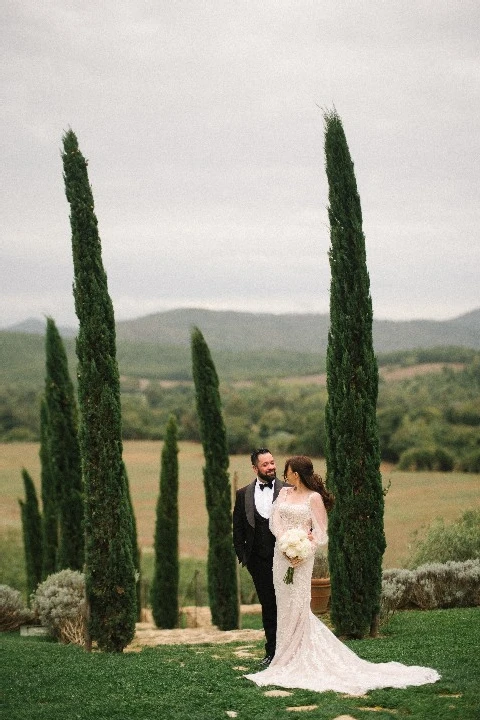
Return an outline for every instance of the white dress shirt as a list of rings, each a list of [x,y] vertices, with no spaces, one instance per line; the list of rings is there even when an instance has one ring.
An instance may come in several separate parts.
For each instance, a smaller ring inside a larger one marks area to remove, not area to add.
[[[260,515],[265,518],[269,520],[271,514],[273,499],[273,488],[265,487],[262,491],[259,486],[260,482],[257,477],[257,481],[255,487],[255,493],[254,498],[255,506]]]

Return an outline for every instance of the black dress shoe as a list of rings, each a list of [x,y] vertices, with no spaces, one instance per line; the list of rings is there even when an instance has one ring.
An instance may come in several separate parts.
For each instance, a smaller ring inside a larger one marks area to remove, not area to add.
[[[266,655],[260,662],[260,666],[264,667],[268,667],[273,659],[273,656],[269,655]]]

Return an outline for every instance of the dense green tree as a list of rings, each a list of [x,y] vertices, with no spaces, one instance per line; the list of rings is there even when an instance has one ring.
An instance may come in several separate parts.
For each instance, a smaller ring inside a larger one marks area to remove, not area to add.
[[[87,163],[80,151],[75,134],[70,129],[63,138],[63,163],[66,194],[71,210],[70,216],[74,270],[74,297],[79,326],[77,342],[78,370],[78,392],[81,417],[80,439],[85,489],[85,531],[86,589],[89,608],[89,630],[91,639],[96,640],[101,650],[121,652],[134,636],[136,615],[136,582],[132,542],[132,521],[122,458],[122,446],[119,373],[116,356],[116,344],[113,306],[108,291],[106,274],[103,265],[92,191],[88,180]]]
[[[179,575],[178,524],[178,460],[177,425],[176,418],[172,415],[167,424],[161,456],[161,468],[159,494],[156,509],[156,519],[154,545],[155,555],[155,561],[151,595],[152,610],[153,618],[157,626],[165,629],[177,627],[179,608],[178,599]]]
[[[330,258],[331,277],[330,296],[330,324],[327,355],[326,457],[327,461],[327,484],[337,499],[329,517],[329,553],[332,588],[331,618],[339,634],[361,638],[368,629],[375,634],[380,600],[382,561],[385,545],[383,522],[384,501],[379,467],[380,459],[376,413],[378,385],[378,370],[372,342],[372,308],[360,203],[353,166],[341,120],[335,110],[325,114],[325,144],[326,170],[329,184]]]
[[[130,488],[127,470],[124,461],[123,466],[126,498],[128,511],[130,518],[130,534],[133,562],[135,570],[136,588],[136,607],[137,611],[136,615],[137,621],[140,621],[142,608],[141,603],[141,551],[138,542],[138,537],[137,528],[133,505],[131,497]]]
[[[57,570],[69,568],[73,570],[82,570],[84,561],[84,529],[83,525],[84,513],[81,460],[78,432],[77,410],[73,385],[69,374],[67,357],[62,339],[52,318],[47,318],[46,335],[46,367],[45,396],[48,410],[51,468],[54,480],[58,515],[59,536],[58,541]]]
[[[33,593],[42,579],[42,521],[36,491],[32,478],[26,469],[22,469],[22,476],[24,485],[25,497],[25,501],[19,500],[21,511],[21,516],[24,546],[27,586],[27,598]]]
[[[306,412],[303,417],[303,424],[304,430],[298,434],[295,443],[298,449],[297,451],[313,457],[325,456],[325,446],[326,442],[325,435],[325,409],[323,403],[319,403],[319,410]]]
[[[41,478],[42,516],[42,579],[56,572],[57,567],[58,533],[58,521],[55,482],[52,470],[50,440],[48,411],[46,400],[42,398],[40,417],[40,450]]]
[[[193,328],[191,340],[193,373],[196,397],[196,403],[205,460],[203,472],[208,518],[208,578],[209,598],[213,624],[224,630],[238,627],[239,617],[238,612],[236,564],[232,538],[231,507],[231,488],[228,470],[229,465],[226,432],[222,414],[218,378],[211,354],[202,334],[198,328]]]

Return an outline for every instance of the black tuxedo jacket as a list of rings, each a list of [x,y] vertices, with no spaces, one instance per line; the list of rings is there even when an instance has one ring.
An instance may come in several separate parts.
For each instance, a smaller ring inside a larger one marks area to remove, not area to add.
[[[233,513],[233,540],[235,551],[239,561],[242,565],[246,565],[249,559],[251,553],[254,540],[255,530],[255,509],[254,498],[256,479],[253,482],[237,491]],[[287,486],[276,477],[273,489],[273,502],[276,499],[282,487]]]

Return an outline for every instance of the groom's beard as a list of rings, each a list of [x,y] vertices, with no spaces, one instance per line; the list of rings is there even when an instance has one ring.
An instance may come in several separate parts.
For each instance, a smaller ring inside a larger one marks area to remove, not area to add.
[[[276,471],[273,471],[272,474],[264,474],[259,471],[258,471],[257,475],[260,480],[265,481],[275,481],[276,479]]]

